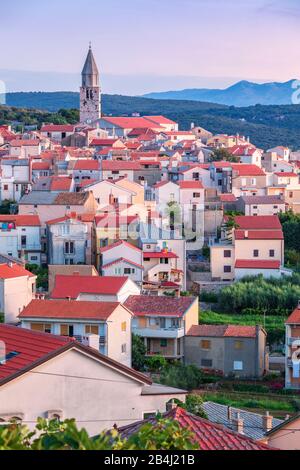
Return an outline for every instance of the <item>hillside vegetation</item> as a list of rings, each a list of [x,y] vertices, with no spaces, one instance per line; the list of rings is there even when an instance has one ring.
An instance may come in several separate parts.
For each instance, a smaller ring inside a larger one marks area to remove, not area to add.
[[[259,147],[265,150],[276,145],[285,145],[295,149],[300,148],[300,105],[281,105],[269,106],[259,105],[243,108],[193,101],[165,100],[156,100],[139,97],[132,97],[117,95],[103,95],[103,112],[107,115],[129,115],[138,112],[142,115],[155,114],[163,114],[178,122],[181,129],[188,130],[192,122],[214,133],[238,134],[249,136],[252,142]],[[79,97],[78,93],[69,92],[41,93],[12,93],[7,95],[7,101],[8,107],[0,107],[0,123],[6,123],[16,121],[26,124],[36,124],[40,126],[42,122],[65,123],[74,123],[78,117]],[[65,110],[73,110],[70,114]]]

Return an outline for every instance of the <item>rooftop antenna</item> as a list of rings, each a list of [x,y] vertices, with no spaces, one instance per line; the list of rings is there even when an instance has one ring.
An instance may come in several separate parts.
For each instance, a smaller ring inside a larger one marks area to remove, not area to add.
[[[89,47],[90,51],[92,47],[92,42],[90,40],[89,42]]]

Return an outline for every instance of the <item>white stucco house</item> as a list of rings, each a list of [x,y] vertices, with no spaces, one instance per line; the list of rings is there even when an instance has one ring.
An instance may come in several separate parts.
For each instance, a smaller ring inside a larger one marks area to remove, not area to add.
[[[21,327],[37,331],[59,335],[66,337],[73,337],[81,343],[93,347],[103,354],[121,363],[131,367],[131,321],[132,313],[120,303],[116,302],[98,302],[66,300],[34,300],[20,313]]]
[[[101,272],[103,276],[127,276],[133,281],[140,285],[143,279],[143,254],[141,249],[123,240],[120,240],[115,243],[100,249],[101,257]]]
[[[7,422],[14,418],[33,428],[38,417],[66,419],[75,419],[80,427],[86,428],[90,435],[95,435],[101,431],[111,429],[114,425],[121,426],[140,420],[152,413],[165,411],[167,402],[174,397],[185,402],[186,391],[153,384],[150,378],[100,353],[95,349],[83,345],[71,339],[0,324],[0,339],[2,360],[7,367],[0,368],[0,421]]]
[[[36,284],[36,276],[29,272],[22,266],[12,262],[5,264],[0,264],[0,312],[4,312],[4,319],[5,323],[14,323],[18,322],[18,314],[32,301],[35,296]]]
[[[130,295],[140,295],[140,287],[127,277],[109,276],[83,276],[75,274],[70,276],[66,275],[56,275],[54,288],[51,294],[51,299],[72,299],[76,300],[117,302],[124,303]]]

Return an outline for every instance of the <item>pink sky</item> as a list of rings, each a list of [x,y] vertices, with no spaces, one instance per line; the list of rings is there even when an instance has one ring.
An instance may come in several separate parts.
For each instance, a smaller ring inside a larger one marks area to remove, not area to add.
[[[63,89],[68,86],[67,73],[72,82],[81,69],[90,39],[107,92],[138,93],[159,90],[197,86],[225,86],[240,79],[263,81],[275,80],[282,81],[300,77],[300,50],[298,46],[300,37],[300,0],[105,0],[53,0],[45,2],[38,0],[15,1],[0,6],[2,19],[0,33],[1,44],[0,61],[1,70],[9,71],[52,72],[66,74],[66,80],[62,74],[55,89]],[[41,89],[46,86],[45,75],[40,74]],[[21,83],[15,83],[15,88],[21,87]]]

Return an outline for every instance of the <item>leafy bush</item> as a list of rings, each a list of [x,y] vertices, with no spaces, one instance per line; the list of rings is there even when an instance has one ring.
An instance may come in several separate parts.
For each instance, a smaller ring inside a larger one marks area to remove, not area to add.
[[[178,399],[174,399],[175,403],[180,407],[197,416],[207,419],[207,416],[203,408],[203,400],[201,396],[200,395],[192,394],[188,394],[186,398],[186,402],[184,403],[182,402]]]
[[[220,304],[223,308],[225,312],[249,314],[250,313],[257,313],[269,315],[283,315],[287,316],[297,305],[300,297],[300,275],[295,273],[293,276],[287,278],[266,280],[262,276],[245,278],[241,281],[227,287],[220,292]]]
[[[215,293],[214,292],[202,291],[200,294],[200,300],[201,302],[212,303],[218,303],[218,295]]]
[[[179,363],[168,365],[162,369],[160,376],[160,381],[162,384],[177,388],[191,390],[199,388],[204,382],[204,375],[202,371],[197,367],[193,365],[186,365]]]
[[[152,372],[160,372],[162,369],[167,367],[167,360],[163,357],[159,355],[156,355],[145,359],[147,360],[146,361],[146,367]]]
[[[198,449],[198,445],[194,441],[194,435],[191,431],[180,426],[178,422],[168,419],[163,419],[158,415],[156,425],[147,424],[141,427],[139,431],[133,435],[128,439],[123,439],[116,429],[108,433],[104,432],[95,438],[90,437],[85,429],[78,429],[74,420],[67,420],[63,422],[58,422],[57,420],[49,421],[43,419],[39,419],[35,430],[32,432],[25,426],[16,424],[12,424],[7,426],[0,426],[0,450],[194,450]]]

